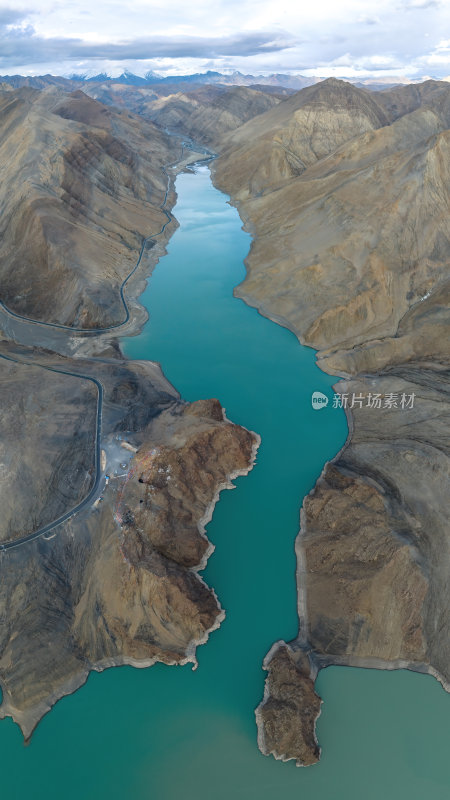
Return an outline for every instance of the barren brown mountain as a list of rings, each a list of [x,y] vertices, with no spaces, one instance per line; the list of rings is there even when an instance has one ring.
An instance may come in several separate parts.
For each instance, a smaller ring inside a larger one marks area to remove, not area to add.
[[[0,156],[2,167],[0,198],[2,210],[0,228],[0,300],[13,311],[32,318],[80,328],[101,328],[122,323],[127,314],[120,297],[120,285],[136,264],[144,238],[159,231],[167,220],[160,208],[168,184],[162,165],[177,160],[180,152],[179,141],[168,137],[151,123],[128,113],[106,107],[78,91],[67,96],[55,87],[44,91],[22,88],[0,91]]]
[[[159,661],[170,664],[195,662],[196,649],[225,616],[214,593],[199,576],[212,549],[204,533],[221,489],[230,488],[233,476],[246,474],[254,462],[259,437],[225,419],[218,399],[184,403],[156,363],[124,360],[113,334],[91,330],[121,324],[126,313],[119,286],[136,263],[144,237],[160,230],[170,218],[159,208],[167,196],[169,208],[174,202],[172,171],[167,175],[163,165],[176,161],[178,170],[197,154],[181,150],[179,138],[171,138],[140,117],[105,106],[77,91],[67,95],[58,89],[0,89],[1,227],[0,262],[0,298],[11,311],[2,310],[0,338],[1,401],[0,490],[2,513],[0,528],[0,683],[2,694],[0,717],[12,716],[28,739],[37,723],[59,698],[79,688],[91,671],[122,664],[147,666]],[[136,329],[144,317],[134,297],[152,266],[145,259],[128,294],[130,327]],[[151,251],[160,255],[176,223],[170,223]]]
[[[336,388],[348,398],[349,440],[304,501],[296,546],[300,631],[293,643],[277,643],[267,656],[268,680],[257,716],[261,751],[309,765],[320,757],[314,726],[321,703],[313,688],[318,669],[334,664],[413,669],[434,674],[447,688],[450,684],[449,538],[449,432],[450,85],[434,81],[372,93],[332,78],[284,99],[255,89],[207,87],[165,95],[133,88],[92,87],[111,103],[115,92],[120,111],[77,92],[65,96],[60,89],[0,89],[1,226],[0,299],[16,313],[74,327],[93,328],[119,324],[125,316],[119,286],[134,265],[144,237],[160,229],[167,219],[160,209],[168,183],[162,166],[179,158],[179,142],[142,117],[146,114],[221,151],[214,167],[214,182],[231,196],[254,240],[247,262],[247,277],[235,293],[295,333],[302,342],[318,350],[318,363],[326,372],[345,378]],[[210,551],[202,529],[221,488],[253,464],[256,436],[224,420],[217,400],[185,405],[155,365],[124,362],[102,339],[101,358],[73,358],[4,342],[0,352],[16,359],[5,366],[5,390],[2,462],[9,463],[20,500],[20,514],[5,486],[3,542],[13,540],[78,502],[92,482],[95,391],[86,376],[98,376],[106,398],[102,441],[108,468],[117,462],[118,435],[127,437],[127,467],[104,487],[102,499],[64,523],[58,536],[33,540],[26,547],[2,551],[1,607],[9,610],[0,645],[1,715],[12,714],[27,734],[56,699],[80,685],[89,670],[120,663],[178,662],[191,657],[221,616],[216,599],[195,573]],[[29,638],[37,628],[47,634],[34,659],[29,659]],[[57,401],[68,427],[56,435],[50,412]],[[71,373],[40,380],[42,365]],[[414,406],[402,409],[401,396],[414,397]],[[27,419],[27,433],[12,424]],[[69,339],[74,352],[81,337]]]
[[[214,148],[218,147],[226,134],[238,128],[244,123],[277,105],[289,92],[275,87],[260,86],[256,87],[185,84],[166,84],[147,87],[129,87],[120,83],[87,85],[86,91],[101,102],[126,108],[158,124],[161,128],[189,136],[196,141]]]
[[[450,564],[449,510],[449,408],[450,112],[450,85],[433,81],[371,94],[333,78],[298,93],[228,136],[215,167],[215,183],[231,196],[254,239],[247,263],[247,276],[235,293],[296,333],[300,341],[318,349],[318,364],[327,372],[348,378],[337,389],[348,396],[349,439],[345,448],[325,471],[303,506],[297,544],[300,633],[296,641],[273,649],[265,662],[269,672],[265,698],[257,713],[260,748],[280,758],[295,758],[298,763],[310,763],[319,757],[313,729],[317,710],[316,696],[306,686],[305,652],[309,661],[309,678],[314,679],[318,669],[332,663],[389,668],[404,666],[434,674],[449,688],[450,626],[448,579]],[[381,397],[381,409],[365,401],[352,402],[352,397]],[[414,408],[401,408],[402,395],[414,397]],[[393,405],[385,407],[384,399],[393,395]]]

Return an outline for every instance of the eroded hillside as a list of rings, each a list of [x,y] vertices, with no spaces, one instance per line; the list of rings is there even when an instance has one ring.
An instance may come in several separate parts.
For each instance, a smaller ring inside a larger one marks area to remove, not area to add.
[[[167,218],[161,209],[167,186],[163,165],[179,158],[179,142],[168,137],[149,122],[104,106],[78,91],[67,96],[54,87],[43,91],[23,88],[0,91],[0,158],[2,162],[0,244],[0,298],[11,311],[36,319],[79,328],[103,328],[124,322],[126,310],[120,296],[120,286],[136,264],[144,239],[161,230]]]

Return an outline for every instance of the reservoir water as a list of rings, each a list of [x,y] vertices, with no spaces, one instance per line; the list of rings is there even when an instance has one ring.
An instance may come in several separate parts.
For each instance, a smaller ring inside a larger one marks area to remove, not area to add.
[[[344,414],[330,406],[317,412],[311,408],[311,393],[317,390],[331,396],[333,379],[316,368],[313,351],[300,346],[293,334],[266,319],[232,295],[233,287],[244,278],[243,260],[251,243],[235,211],[212,185],[206,166],[177,178],[178,201],[174,212],[180,224],[141,298],[151,316],[141,335],[122,343],[127,356],[160,361],[166,375],[187,400],[218,396],[231,420],[257,431],[263,438],[256,465],[248,477],[237,479],[235,491],[223,492],[207,532],[216,548],[203,575],[216,591],[228,617],[197,652],[199,668],[156,666],[150,669],[117,668],[91,675],[86,685],[73,696],[63,699],[40,724],[29,747],[23,747],[19,730],[9,719],[0,723],[0,751],[3,759],[1,800],[116,800],[271,800],[275,797],[323,800],[420,800],[448,800],[450,793],[450,761],[448,753],[450,699],[434,679],[410,673],[331,668],[320,674],[317,688],[325,701],[317,732],[324,751],[321,763],[305,770],[264,757],[257,751],[254,709],[262,697],[264,674],[260,664],[275,639],[295,637],[297,624],[294,545],[302,497],[311,489],[323,466],[343,445],[347,432]]]

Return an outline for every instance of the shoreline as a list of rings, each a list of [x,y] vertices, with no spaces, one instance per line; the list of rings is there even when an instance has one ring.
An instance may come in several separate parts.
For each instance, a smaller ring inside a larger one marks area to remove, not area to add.
[[[179,225],[172,212],[177,200],[175,185],[176,175],[185,169],[191,163],[199,160],[200,152],[188,150],[187,156],[181,153],[179,159],[166,165],[167,185],[165,196],[159,209],[166,214],[167,220],[160,231],[143,237],[141,247],[136,256],[137,262],[131,271],[122,282],[119,292],[120,297],[126,289],[127,297],[125,304],[127,311],[127,319],[104,328],[80,329],[21,316],[0,303],[0,337],[26,346],[44,347],[62,355],[82,357],[94,357],[106,351],[114,355],[114,348],[121,337],[138,335],[148,319],[147,311],[139,302],[139,297],[143,293],[154,270],[167,251],[167,245]],[[148,249],[149,241],[155,241],[154,245]],[[182,143],[182,152],[187,149]],[[180,139],[184,138],[180,135],[176,135]]]
[[[275,748],[268,752],[262,709],[270,698],[269,677],[269,664],[274,655],[285,645],[292,653],[299,650],[307,655],[310,665],[310,677],[314,684],[321,669],[331,666],[345,666],[349,667],[385,670],[405,669],[422,674],[431,675],[439,682],[445,691],[450,692],[450,680],[431,664],[418,660],[398,659],[390,661],[382,658],[371,658],[348,655],[338,656],[320,656],[316,654],[309,643],[308,598],[305,578],[308,570],[303,542],[306,528],[305,501],[312,496],[321,485],[328,467],[339,461],[340,457],[352,446],[355,430],[355,420],[350,408],[345,408],[347,427],[347,436],[343,445],[333,458],[325,463],[320,474],[311,490],[300,501],[300,525],[294,540],[296,561],[297,607],[299,631],[295,639],[287,643],[279,640],[273,644],[263,661],[263,668],[268,671],[264,686],[264,696],[255,710],[259,750],[265,755],[273,755],[275,759],[283,761],[294,760],[301,766],[296,757],[277,752]],[[251,271],[249,265],[251,250],[244,261],[245,277],[234,289],[233,295],[268,319],[292,332],[300,344],[315,350],[315,365],[323,372],[334,377],[336,371],[329,364],[330,356],[333,363],[333,354],[342,352],[348,353],[357,348],[361,350],[373,340],[358,342],[353,349],[350,344],[336,346],[331,349],[316,349],[306,342],[286,318],[268,311],[266,305],[246,291],[246,281]],[[243,230],[250,234],[254,243],[256,237],[254,225],[243,209],[243,205],[239,200],[235,200],[226,193],[229,198],[229,204],[238,210]],[[358,370],[353,374],[339,368],[336,382],[332,388],[336,391],[345,386],[347,381],[366,379],[366,374]],[[383,369],[369,370],[370,377],[376,379],[384,376]],[[362,478],[379,489],[377,483],[362,472]],[[314,737],[317,744],[316,724],[321,712],[322,704],[314,722]],[[426,635],[426,618],[422,616],[422,636]],[[221,190],[216,181],[215,170],[211,170],[211,175],[214,185]],[[428,592],[432,585],[428,582]]]
[[[198,582],[210,592],[216,604],[216,612],[213,623],[199,636],[188,642],[183,657],[166,658],[163,654],[141,659],[122,655],[108,657],[92,663],[88,663],[35,705],[25,710],[14,705],[8,690],[7,682],[0,682],[2,693],[2,702],[0,706],[0,720],[10,716],[22,731],[25,743],[29,742],[35,729],[41,720],[59,700],[74,693],[85,684],[91,672],[101,672],[108,668],[116,666],[131,666],[144,669],[157,663],[165,663],[170,666],[192,664],[194,670],[198,666],[196,656],[197,647],[207,642],[211,633],[220,627],[226,614],[213,587],[209,587],[200,574],[216,546],[206,536],[206,526],[212,517],[222,490],[235,488],[234,479],[246,475],[253,469],[261,439],[255,432],[247,431],[252,434],[253,442],[248,464],[245,468],[233,470],[226,474],[226,478],[217,484],[212,498],[197,521],[198,532],[209,544],[200,562],[187,570],[196,575]],[[139,334],[148,318],[148,313],[138,299],[145,289],[152,274],[166,250],[167,243],[179,225],[173,214],[164,232],[166,236],[149,251],[149,259],[145,258],[145,243],[142,253],[142,263],[134,276],[130,276],[130,292],[128,297],[130,312],[121,338]],[[65,336],[65,344],[71,355],[94,358],[99,349],[113,338],[124,361],[134,362],[122,353],[116,331],[69,331],[65,329],[59,333],[60,341]],[[203,153],[189,150],[186,156],[168,167],[168,184],[167,195],[171,201],[171,211],[175,205],[177,197],[175,186],[176,176],[193,164],[203,161]],[[17,320],[28,332],[31,327],[35,328],[40,323],[24,320]],[[223,423],[232,424],[222,408]],[[50,338],[57,338],[58,334],[48,326]],[[13,341],[20,346],[21,341],[13,336]],[[43,344],[33,338],[35,347]],[[161,368],[162,378],[166,380]]]

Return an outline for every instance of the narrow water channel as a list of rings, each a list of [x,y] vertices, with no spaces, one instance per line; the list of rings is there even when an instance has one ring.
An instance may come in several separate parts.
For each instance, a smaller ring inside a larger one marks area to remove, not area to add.
[[[212,185],[207,167],[200,167],[196,173],[178,176],[176,216],[180,224],[141,298],[151,317],[140,335],[122,343],[128,357],[159,360],[167,377],[187,400],[218,396],[230,419],[262,434],[256,469],[236,482],[236,491],[223,492],[207,532],[216,549],[203,575],[214,588],[228,615],[222,626],[198,652],[199,668],[156,666],[148,670],[117,668],[93,675],[78,693],[61,701],[39,726],[29,748],[22,748],[20,732],[10,720],[0,723],[0,746],[2,754],[2,798],[83,800],[124,798],[136,800],[271,800],[275,797],[323,800],[448,799],[450,772],[447,754],[450,702],[434,679],[403,672],[391,673],[331,667],[320,675],[319,689],[325,701],[317,732],[325,753],[320,764],[304,770],[263,757],[257,749],[254,710],[262,695],[264,676],[260,663],[275,639],[294,637],[297,626],[294,545],[302,497],[312,488],[326,460],[334,456],[346,439],[346,423],[343,413],[330,407],[316,411],[311,408],[311,393],[317,390],[331,396],[333,379],[316,368],[313,350],[301,347],[294,336],[233,297],[232,290],[244,277],[243,260],[251,243],[235,211]]]

